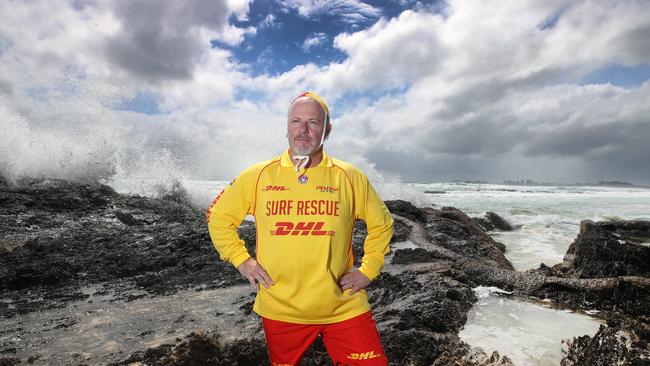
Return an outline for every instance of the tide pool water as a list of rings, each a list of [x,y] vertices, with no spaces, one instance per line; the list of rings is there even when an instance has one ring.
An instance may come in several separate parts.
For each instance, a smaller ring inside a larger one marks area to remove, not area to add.
[[[584,314],[568,311],[554,309],[534,303],[502,297],[504,291],[491,287],[477,287],[474,291],[480,301],[469,311],[467,323],[459,333],[460,339],[474,347],[481,347],[489,354],[493,350],[497,350],[503,355],[507,355],[517,366],[544,366],[559,365],[562,358],[562,340],[581,335],[588,335],[593,336],[597,331],[601,322]]]

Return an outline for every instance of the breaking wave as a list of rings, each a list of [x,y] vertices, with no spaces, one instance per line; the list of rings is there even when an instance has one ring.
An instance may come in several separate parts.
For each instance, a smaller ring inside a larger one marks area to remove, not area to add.
[[[109,185],[118,192],[153,197],[175,197],[179,199],[184,195],[196,207],[206,207],[214,196],[215,187],[222,183],[196,185],[197,181],[211,182],[213,178],[228,180],[263,155],[270,159],[273,155],[269,151],[244,149],[240,141],[228,141],[227,136],[208,135],[200,131],[192,131],[193,127],[208,125],[186,121],[177,124],[167,116],[152,117],[131,112],[117,111],[91,97],[79,99],[73,102],[63,101],[49,102],[30,99],[28,106],[21,107],[0,94],[0,175],[15,183],[22,177],[39,178],[54,178],[82,182],[96,182]],[[352,161],[366,173],[383,199],[403,199],[420,206],[430,205],[430,201],[424,194],[403,184],[398,177],[385,177],[361,156]],[[272,145],[266,150],[276,150]]]

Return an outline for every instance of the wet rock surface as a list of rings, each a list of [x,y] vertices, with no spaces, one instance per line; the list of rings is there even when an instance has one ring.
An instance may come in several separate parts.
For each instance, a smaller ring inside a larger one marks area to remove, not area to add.
[[[463,212],[453,207],[443,207],[440,209],[429,208],[425,210],[426,220],[424,226],[431,243],[443,247],[463,256],[477,259],[491,265],[508,269],[513,269],[512,265],[505,257],[500,249],[498,244],[487,234],[484,229]]]
[[[567,355],[561,362],[561,366],[598,366],[621,365],[640,366],[650,364],[650,349],[648,343],[650,327],[648,319],[641,321],[623,317],[615,313],[609,320],[607,326],[602,325],[598,331],[593,337],[587,336],[576,337],[566,342],[565,347]]]
[[[26,180],[13,187],[6,187],[0,194],[0,233],[0,294],[14,300],[14,309],[9,309],[0,305],[0,315],[4,316],[38,310],[39,306],[49,307],[61,305],[79,297],[78,289],[84,286],[118,280],[128,280],[133,286],[154,294],[168,294],[190,286],[202,285],[211,288],[229,286],[245,282],[234,268],[220,260],[214,249],[209,246],[209,236],[198,212],[178,198],[178,192],[164,193],[160,199],[121,196],[107,186],[71,183],[57,180],[34,181]]]
[[[472,219],[482,227],[486,231],[500,230],[503,231],[512,231],[512,226],[508,222],[497,214],[493,212],[486,212],[485,217],[473,217]]]
[[[81,184],[56,180],[25,180],[14,185],[0,179],[0,323],[0,365],[68,363],[72,364],[157,365],[268,365],[266,349],[259,321],[251,311],[253,297],[246,289],[246,282],[232,266],[220,260],[209,239],[202,212],[190,206],[180,186],[162,193],[156,198],[120,195],[102,184]],[[648,350],[649,287],[644,282],[648,274],[644,253],[635,246],[622,257],[601,256],[608,251],[582,249],[612,238],[636,244],[648,234],[646,223],[595,223],[577,238],[570,270],[547,267],[544,272],[526,273],[514,271],[497,244],[476,221],[453,207],[419,209],[406,201],[386,201],[396,221],[392,243],[411,241],[418,248],[396,249],[384,272],[367,289],[387,356],[394,365],[512,365],[510,360],[490,350],[479,350],[461,342],[457,334],[466,322],[468,311],[477,300],[471,288],[481,284],[500,284],[523,295],[547,297],[572,307],[616,311],[616,317],[594,337],[581,337],[568,342],[565,365],[585,365],[595,362],[636,360]],[[53,356],[34,350],[30,353],[25,344],[42,333],[45,344],[49,333],[75,342],[72,330],[85,324],[90,339],[110,327],[119,319],[130,329],[116,330],[111,341],[84,339],[96,352]],[[330,362],[322,342],[317,340],[304,357],[304,365],[326,365]],[[356,263],[361,259],[366,231],[364,222],[356,222],[352,246]],[[255,225],[245,221],[238,230],[251,254],[255,252]],[[586,277],[604,277],[602,286],[584,292]],[[47,315],[59,307],[66,315],[47,320]],[[620,280],[619,273],[636,277]],[[623,341],[619,334],[631,334]]]
[[[578,236],[568,249],[562,264],[554,266],[553,270],[560,275],[583,278],[599,278],[625,276],[641,276],[648,277],[650,273],[650,246],[645,246],[640,243],[650,242],[650,223],[643,221],[632,221],[594,222],[586,220],[581,222]]]

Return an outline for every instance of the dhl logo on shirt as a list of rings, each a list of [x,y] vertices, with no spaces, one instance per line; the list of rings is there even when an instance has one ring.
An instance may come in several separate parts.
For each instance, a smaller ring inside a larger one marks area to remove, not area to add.
[[[285,191],[290,189],[284,186],[271,185],[267,185],[261,190],[264,191]]]
[[[276,222],[275,225],[276,229],[270,231],[271,236],[272,235],[280,236],[291,235],[295,236],[300,235],[304,236],[308,235],[319,236],[335,236],[335,231],[322,230],[325,222],[315,222],[298,222],[294,224],[293,222]]]

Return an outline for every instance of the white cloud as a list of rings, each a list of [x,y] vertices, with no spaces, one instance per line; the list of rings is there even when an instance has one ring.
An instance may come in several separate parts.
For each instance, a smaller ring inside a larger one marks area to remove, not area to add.
[[[578,85],[583,76],[609,64],[650,65],[648,1],[571,2],[563,1],[480,2],[457,0],[448,2],[443,15],[422,10],[405,12],[393,19],[381,19],[365,30],[337,35],[333,42],[348,58],[328,65],[302,64],[278,75],[251,75],[251,66],[236,63],[228,50],[209,47],[213,38],[236,46],[256,28],[239,29],[227,23],[228,16],[247,19],[249,1],[199,2],[160,5],[145,1],[115,3],[110,1],[90,2],[75,9],[70,2],[0,2],[0,93],[6,94],[0,105],[3,137],[0,167],[27,174],[38,171],[75,175],[100,160],[120,161],[124,155],[140,162],[135,166],[146,166],[148,160],[137,156],[155,156],[158,151],[175,172],[186,169],[199,177],[229,179],[249,163],[270,157],[284,148],[285,113],[290,100],[301,90],[314,90],[322,94],[332,107],[335,127],[326,149],[366,167],[418,179],[489,178],[522,172],[557,177],[573,173],[585,180],[600,173],[636,177],[650,184],[648,150],[650,83],[630,90],[609,85]],[[378,19],[381,11],[358,1],[285,1],[285,5],[310,18],[331,14],[342,20]],[[150,117],[134,112],[117,112],[111,108],[139,93],[154,95],[164,115]],[[314,53],[327,36],[314,33],[302,46]],[[147,17],[126,10],[139,6],[158,11]],[[276,24],[277,19],[267,17],[257,29]],[[557,22],[538,26],[558,15]],[[58,150],[53,140],[67,147]],[[14,159],[18,151],[26,160]]]
[[[227,6],[233,14],[235,14],[238,20],[247,20],[248,18],[249,7],[252,0],[226,0]]]
[[[367,30],[337,36],[333,44],[348,54],[346,61],[323,67],[304,81],[334,99],[347,94],[372,92],[381,98],[366,101],[359,99],[340,116],[337,131],[342,131],[342,145],[355,146],[358,153],[369,155],[373,161],[384,161],[377,167],[397,171],[407,171],[405,160],[420,159],[433,167],[444,165],[444,161],[455,161],[444,177],[450,177],[454,165],[458,171],[478,168],[472,162],[485,161],[486,166],[500,166],[499,159],[517,160],[524,168],[528,162],[545,160],[545,174],[552,174],[551,170],[570,171],[564,164],[583,165],[583,171],[595,176],[603,171],[601,163],[611,162],[619,173],[628,165],[627,174],[644,176],[633,172],[650,167],[635,157],[650,154],[642,140],[647,139],[649,107],[648,85],[633,92],[610,86],[581,86],[576,83],[585,75],[609,64],[637,65],[650,63],[647,39],[650,35],[649,2],[583,2],[478,3],[470,1],[451,1],[444,15],[407,11],[392,20],[381,20]],[[561,15],[554,26],[542,30],[537,26],[557,14]],[[385,163],[387,150],[403,158],[392,164]],[[437,173],[419,172],[415,166],[409,169],[413,176],[423,177]]]
[[[278,0],[285,8],[296,9],[299,15],[306,18],[318,17],[327,14],[327,15],[340,17],[343,21],[351,23],[366,21],[379,18],[381,15],[381,9],[357,0]]]
[[[236,46],[242,43],[246,36],[255,36],[257,32],[257,28],[250,26],[245,28],[241,28],[230,25],[228,25],[215,35],[214,38],[223,42],[231,46]]]
[[[263,29],[266,28],[281,28],[282,24],[277,22],[277,17],[273,14],[268,14],[265,18],[264,20],[259,23],[259,27]]]
[[[326,34],[321,32],[322,33],[313,33],[308,36],[304,41],[301,47],[302,48],[304,52],[309,52],[313,49],[317,48],[323,44],[327,41],[328,37]]]

